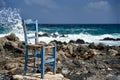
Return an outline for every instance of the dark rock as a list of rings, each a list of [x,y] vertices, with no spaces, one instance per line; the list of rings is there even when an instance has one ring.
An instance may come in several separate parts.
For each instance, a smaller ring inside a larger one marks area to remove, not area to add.
[[[19,48],[25,49],[25,43],[23,42],[19,42],[18,45]]]
[[[116,76],[118,75],[112,74],[107,74],[106,76],[106,80],[120,80],[120,75]]]
[[[84,64],[84,61],[77,58],[76,57],[73,61],[73,62],[75,65],[79,65],[80,66],[82,64]]]
[[[14,53],[14,56],[17,57],[18,57],[24,54],[24,50],[20,48],[18,48],[18,44],[11,41],[7,41],[9,42],[6,42],[4,48],[7,53]]]
[[[1,61],[0,59],[0,68],[1,70],[6,68],[5,67],[5,66],[7,62],[8,61],[4,59],[3,61],[3,57]]]
[[[0,80],[13,80],[13,76],[9,74],[5,73],[0,73]]]
[[[45,45],[47,45],[45,42],[41,41],[38,43]]]
[[[65,42],[62,43],[65,45],[67,45],[67,43]]]
[[[97,49],[99,50],[103,50],[107,47],[105,46],[107,45],[100,43],[97,45]]]
[[[74,40],[70,40],[69,43],[75,43],[75,41]]]
[[[80,45],[74,50],[75,52],[75,54],[79,55],[85,54],[84,53],[89,51],[88,47],[84,45]],[[78,54],[78,53],[79,53],[80,54]]]
[[[45,33],[43,34],[38,34],[38,37],[49,37],[49,34]]]
[[[13,34],[11,34],[5,37],[9,40],[12,41],[19,41],[19,39],[16,35],[12,33]]]
[[[7,41],[8,43],[8,41],[5,37],[1,37],[0,39],[0,43],[3,47]]]
[[[73,54],[74,46],[75,45],[69,44],[68,43],[67,48],[70,54]]]
[[[104,62],[98,61],[96,63],[96,68],[100,69],[104,69],[108,67]]]
[[[80,39],[77,39],[76,42],[76,44],[85,44],[85,41]]]
[[[60,41],[54,40],[49,43],[54,43],[58,45],[62,45],[62,42]]]
[[[5,43],[5,46],[3,46],[5,50],[6,48],[8,51],[12,51],[13,49],[18,48],[18,44],[14,42],[10,41],[9,41]]]
[[[24,56],[24,50],[20,48],[15,48],[13,54],[14,52],[14,56],[17,57]]]
[[[66,76],[70,73],[70,71],[68,67],[63,67],[62,70],[62,74]]]
[[[0,55],[5,53],[3,46],[0,44]]]
[[[93,53],[86,52],[80,56],[85,59],[89,59],[94,57],[94,54]]]
[[[120,41],[120,38],[117,38],[116,41]]]
[[[115,39],[113,38],[107,37],[101,40],[110,41],[120,41],[120,38]]]
[[[107,53],[108,54],[112,56],[116,56],[118,53],[118,51],[113,49],[109,49]]]
[[[54,33],[52,36],[52,37],[56,37],[54,38],[58,37],[58,35]]]
[[[21,69],[18,67],[15,68],[10,71],[12,75],[21,74],[23,73],[23,69]]]
[[[67,59],[67,58],[64,54],[60,53],[57,55],[58,60],[62,61],[66,61]]]
[[[93,43],[91,43],[87,46],[92,49],[96,49],[97,47],[97,45]]]
[[[65,36],[64,34],[59,37],[67,37],[69,36]]]
[[[107,37],[101,40],[114,40],[112,41],[116,40],[113,38]]]
[[[7,63],[5,66],[6,70],[10,70],[14,68],[16,68],[20,65],[17,63]]]
[[[7,49],[9,51],[13,51],[17,46],[17,44],[13,42],[9,41],[5,43],[4,49]]]

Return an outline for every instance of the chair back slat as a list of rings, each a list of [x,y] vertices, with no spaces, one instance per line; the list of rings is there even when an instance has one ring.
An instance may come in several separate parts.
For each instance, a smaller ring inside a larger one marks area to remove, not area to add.
[[[34,36],[28,36],[28,39],[36,39],[36,37]]]
[[[35,44],[38,44],[38,21],[37,20],[33,21],[29,20],[31,21],[27,20],[25,20],[21,23],[23,23],[23,27],[25,40],[25,45],[28,45],[30,43],[28,41],[31,39],[35,39]],[[31,36],[32,35],[28,35],[31,33],[27,30],[27,26],[25,26],[29,24],[34,24],[34,26],[31,26],[35,28],[35,29],[36,30],[31,32],[35,34]]]

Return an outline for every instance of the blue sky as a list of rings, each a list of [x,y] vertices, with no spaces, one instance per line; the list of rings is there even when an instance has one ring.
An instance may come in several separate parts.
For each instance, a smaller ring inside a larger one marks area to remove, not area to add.
[[[87,24],[92,23],[90,24],[99,23],[120,23],[120,0],[0,0],[0,8],[7,7],[18,8],[23,19],[30,19],[28,18],[34,19],[38,19],[40,23],[56,23],[54,24],[61,23],[68,23],[73,24],[71,23],[80,24]]]

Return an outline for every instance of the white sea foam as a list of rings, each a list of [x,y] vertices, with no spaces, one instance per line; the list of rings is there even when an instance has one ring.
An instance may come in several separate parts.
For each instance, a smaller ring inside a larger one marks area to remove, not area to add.
[[[55,40],[63,42],[67,42],[67,43],[71,40],[83,39],[86,43],[87,42],[92,43],[90,42],[99,43],[103,43],[107,45],[114,45],[119,46],[120,45],[120,41],[101,41],[101,39],[104,39],[106,37],[117,38],[117,36],[120,36],[120,34],[118,35],[116,35],[112,34],[114,35],[109,34],[99,35],[94,35],[79,33],[81,34],[70,34],[66,36],[68,37],[59,37],[62,35],[60,35],[57,37],[51,37],[53,36],[47,37],[39,37],[39,41],[42,41],[48,43],[51,41]],[[16,34],[20,39],[20,40],[24,41],[24,34]],[[34,43],[34,39],[32,39],[28,42],[33,43]],[[29,36],[34,35],[33,33],[30,33]],[[41,33],[43,34],[43,32],[38,32]]]
[[[114,45],[119,46],[120,45],[120,41],[101,41],[101,39],[103,39],[107,37],[114,38],[119,38],[120,34],[114,35],[116,34],[111,34],[97,35],[86,34],[82,33],[78,34],[69,34],[65,37],[61,37],[61,35],[59,35],[57,32],[56,34],[60,36],[57,37],[51,37],[53,36],[47,37],[39,37],[39,41],[42,41],[48,43],[51,41],[55,40],[63,42],[67,42],[67,43],[71,40],[83,39],[85,42],[92,43],[90,42],[99,43],[103,43],[107,45]],[[23,33],[21,34],[15,33],[19,38],[21,41],[24,41],[24,34]],[[34,44],[34,39],[30,39],[32,40],[29,40],[29,42]],[[8,34],[0,34],[0,37],[2,37],[6,35],[10,35]],[[27,34],[30,36],[35,35],[32,33]],[[39,32],[39,34],[43,34],[45,32]],[[53,35],[52,33],[51,35]]]

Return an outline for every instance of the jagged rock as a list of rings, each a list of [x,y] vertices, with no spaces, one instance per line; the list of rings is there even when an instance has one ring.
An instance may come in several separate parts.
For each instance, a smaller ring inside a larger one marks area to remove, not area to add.
[[[87,46],[92,49],[96,49],[97,47],[98,46],[94,43],[91,43]]]
[[[67,36],[63,34],[64,35],[59,36],[62,37],[69,37]]]
[[[54,38],[59,37],[57,36],[59,35],[54,33],[52,36],[52,37],[56,37]]]
[[[105,69],[109,67],[105,64],[105,63],[101,61],[97,61],[96,64],[96,68],[101,69]]]
[[[18,56],[23,55],[24,51],[23,49],[19,48],[18,49],[18,44],[14,42],[10,41],[9,41],[5,43],[4,49],[5,49],[7,53],[11,53],[9,52],[14,53],[14,56],[17,57],[17,56],[20,57]]]
[[[79,45],[78,47],[77,45],[77,49],[76,47],[74,51],[76,52],[73,54],[80,56],[78,55],[83,55],[84,53],[89,51],[88,47],[84,45]]]
[[[49,34],[45,33],[43,34],[38,34],[39,37],[49,37]]]
[[[3,38],[0,38],[0,43],[3,47],[7,41],[8,43],[8,41],[5,37],[1,37]]]
[[[11,68],[10,73],[13,74],[11,75],[22,74],[24,69],[22,68],[17,67],[12,69]]]
[[[19,63],[7,63],[5,66],[5,67],[7,70],[11,70],[11,69],[19,67]]]
[[[119,52],[113,49],[109,49],[107,53],[111,55],[112,56],[116,56],[118,53]]]
[[[106,80],[120,80],[120,75],[116,76],[118,75],[112,74],[107,74],[106,76]]]
[[[80,39],[77,39],[76,42],[76,44],[85,44],[85,41]]]
[[[110,41],[120,41],[120,38],[115,39],[113,38],[107,37],[101,40]]]
[[[5,37],[9,40],[12,41],[19,41],[19,39],[16,35],[12,33],[13,34],[11,34]]]
[[[0,55],[5,53],[3,46],[0,44]]]
[[[55,42],[57,45],[62,45],[62,42],[60,41],[54,40],[49,43]]]
[[[117,38],[116,41],[120,41],[120,38]]]
[[[26,76],[20,75],[13,75],[13,79],[15,80],[43,80],[43,79],[41,79],[41,77],[40,73],[30,73],[26,74]],[[53,74],[52,72],[48,72],[44,75],[44,80],[69,80],[70,79],[65,78],[62,74],[58,73],[54,75]]]
[[[56,71],[57,73],[61,73],[62,68],[63,66],[62,61],[58,60],[57,63],[57,67]]]
[[[5,66],[7,62],[7,60],[2,58],[1,59],[3,60],[0,60],[0,70],[1,70],[5,69],[4,65]]]
[[[15,48],[13,54],[14,52],[14,56],[17,57],[24,56],[24,50],[20,48]]]
[[[75,58],[73,61],[74,64],[79,65],[84,64],[84,61],[82,60],[77,59],[79,58]]]
[[[57,59],[61,61],[66,61],[67,59],[67,57],[66,57],[64,52],[60,51],[59,51],[57,55]]]
[[[18,47],[18,44],[14,42],[10,41],[8,41],[7,43],[6,41],[4,48],[8,50],[9,51],[10,51]]]
[[[113,38],[107,37],[101,40],[114,40],[112,41],[116,40]]]
[[[63,67],[62,69],[62,73],[63,75],[67,75],[71,72],[70,71],[68,67]]]
[[[85,52],[85,53],[80,56],[83,57],[85,59],[93,58],[94,54],[92,53]]]
[[[41,41],[40,40],[40,44],[47,45],[45,42]]]
[[[25,43],[23,42],[19,42],[18,45],[19,48],[25,49]]]
[[[9,74],[5,73],[0,73],[0,80],[13,80],[13,76]]]
[[[74,40],[70,40],[69,43],[75,43],[75,41]]]
[[[103,50],[107,47],[105,46],[107,45],[100,43],[97,45],[97,49],[99,50]]]

